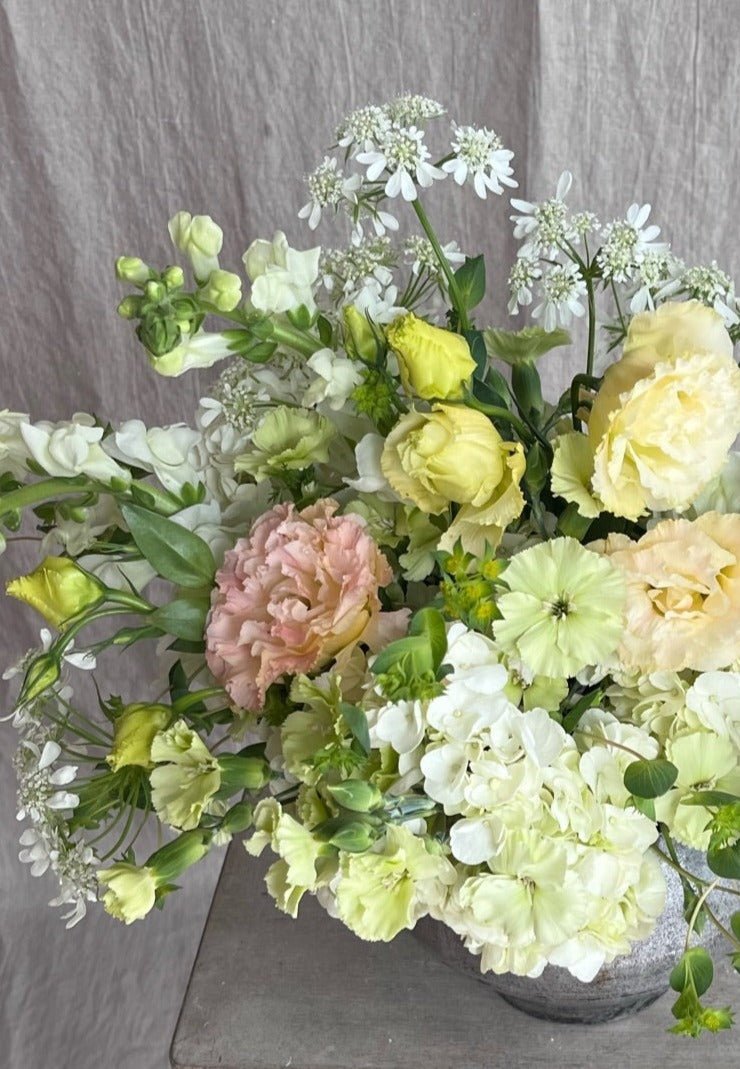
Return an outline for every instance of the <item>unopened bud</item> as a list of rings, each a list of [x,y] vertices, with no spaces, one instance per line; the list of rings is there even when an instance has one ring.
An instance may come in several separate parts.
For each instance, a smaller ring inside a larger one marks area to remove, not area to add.
[[[183,269],[179,265],[168,266],[162,274],[162,281],[168,291],[173,291],[181,288],[184,284],[185,278]]]
[[[135,319],[139,317],[142,304],[142,298],[131,295],[121,300],[117,307],[117,312],[123,319]]]
[[[337,784],[329,785],[328,789],[337,803],[344,808],[354,812],[369,812],[383,805],[383,795],[377,787],[370,783],[360,780],[347,780]]]
[[[348,852],[363,852],[370,848],[378,836],[378,831],[364,822],[358,821],[353,821],[346,824],[335,833],[330,840],[331,845]]]
[[[139,257],[121,256],[116,261],[115,269],[117,278],[122,281],[126,281],[135,285],[143,285],[151,276],[151,270]]]

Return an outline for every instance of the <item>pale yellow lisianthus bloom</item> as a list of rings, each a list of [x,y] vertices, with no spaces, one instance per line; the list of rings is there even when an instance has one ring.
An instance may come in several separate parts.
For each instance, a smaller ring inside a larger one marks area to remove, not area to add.
[[[592,489],[606,511],[634,520],[648,511],[685,510],[723,467],[728,451],[740,431],[740,371],[732,355],[732,342],[719,314],[696,301],[663,303],[656,311],[642,313],[632,319],[621,359],[607,370],[589,416],[588,434],[594,458]]]
[[[508,525],[522,513],[525,503],[520,484],[526,468],[526,459],[521,443],[502,442],[500,447],[504,460],[504,470],[502,478],[489,500],[479,508],[470,503],[461,507],[451,525],[439,541],[438,548],[450,553],[459,538],[466,552],[482,557],[488,548],[496,550]]]
[[[146,768],[152,767],[151,748],[154,737],[168,725],[171,715],[170,707],[159,704],[135,703],[125,707],[114,723],[114,737],[112,749],[106,760],[114,772],[124,767],[135,766]]]
[[[709,512],[692,521],[684,519],[662,521],[635,543],[625,535],[613,534],[589,547],[604,552],[625,577],[627,588],[626,621],[618,656],[621,666],[646,672],[691,670],[706,671],[727,667],[736,660],[740,651],[740,515]]]
[[[103,898],[104,908],[114,918],[129,924],[146,916],[155,904],[157,877],[155,871],[147,866],[138,866],[132,863],[120,862],[98,872],[98,881],[108,888]]]
[[[85,609],[92,607],[102,600],[104,588],[98,580],[81,569],[70,558],[49,556],[33,572],[10,581],[6,586],[7,594],[33,607],[54,627],[59,628],[67,621]]]
[[[587,518],[596,518],[602,510],[603,506],[599,499],[595,496],[591,486],[594,470],[594,456],[592,447],[587,435],[577,432],[570,432],[558,436],[553,443],[554,452],[550,475],[552,493],[577,506],[579,514]]]
[[[386,329],[386,336],[391,347],[398,357],[401,379],[406,391],[426,400],[436,400],[457,399],[462,397],[464,388],[470,381],[476,366],[467,341],[461,335],[429,323],[413,314],[409,313],[394,320]]]
[[[429,413],[413,411],[401,419],[388,436],[381,457],[382,473],[398,495],[428,514],[439,515],[453,502],[462,506],[452,540],[461,537],[465,548],[471,552],[481,549],[486,541],[497,545],[504,527],[520,514],[525,503],[518,486],[525,469],[524,453],[519,443],[505,442],[489,419],[478,411],[462,406],[438,404]],[[449,532],[444,538],[445,544],[450,540]]]

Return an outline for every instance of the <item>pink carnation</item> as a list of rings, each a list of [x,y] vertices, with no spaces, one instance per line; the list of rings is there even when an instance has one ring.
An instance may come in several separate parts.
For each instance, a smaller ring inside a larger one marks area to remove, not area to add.
[[[374,649],[402,635],[405,629],[408,612],[381,613],[378,590],[392,581],[392,570],[358,516],[336,516],[337,502],[324,500],[299,512],[291,504],[278,505],[255,522],[248,538],[240,539],[226,556],[223,568],[218,573],[206,635],[209,669],[239,707],[254,709],[262,707],[267,688],[286,674],[310,672],[361,642]]]

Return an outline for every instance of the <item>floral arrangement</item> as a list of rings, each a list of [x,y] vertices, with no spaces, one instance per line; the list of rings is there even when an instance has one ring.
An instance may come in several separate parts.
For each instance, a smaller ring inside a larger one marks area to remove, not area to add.
[[[650,933],[665,904],[664,865],[679,872],[686,899],[686,952],[674,970],[676,1030],[691,1035],[730,1026],[731,1012],[702,1002],[712,980],[712,959],[692,937],[706,923],[719,925],[740,970],[740,911],[723,924],[713,902],[740,889],[740,607],[740,454],[730,451],[740,430],[740,371],[733,355],[740,319],[733,283],[717,266],[689,266],[675,256],[639,204],[608,225],[567,205],[569,173],[546,201],[511,200],[519,252],[510,273],[510,312],[530,307],[534,324],[517,331],[481,328],[472,318],[485,293],[485,261],[439,239],[423,203],[427,188],[445,179],[483,199],[515,187],[511,154],[492,130],[454,124],[435,163],[431,147],[444,109],[424,96],[407,95],[355,111],[337,127],[334,149],[308,178],[309,200],[299,213],[313,231],[326,213],[348,220],[348,247],[293,249],[282,232],[248,246],[241,275],[221,267],[222,229],[208,216],[177,212],[168,231],[187,268],[120,257],[115,269],[133,291],[119,303],[155,373],[170,376],[223,364],[191,425],[148,427],[135,418],[114,426],[84,413],[55,424],[10,411],[0,414],[0,517],[8,539],[38,538],[44,560],[6,590],[39,612],[51,628],[13,670],[21,685],[14,711],[22,853],[33,874],[54,873],[69,927],[96,901],[127,925],[164,903],[185,871],[209,852],[243,835],[248,853],[275,852],[266,883],[279,908],[295,916],[306,893],[364,940],[389,940],[427,914],[458,932],[483,969],[537,977],[549,963],[585,981]],[[163,677],[122,700],[86,685],[104,651],[135,657],[139,642],[155,642]],[[538,367],[554,349],[568,345],[572,320],[585,320],[570,387],[556,400],[544,399]],[[137,835],[152,814],[167,831],[155,853],[136,858]],[[684,847],[705,853],[713,881],[694,873]],[[418,231],[399,239],[399,205]],[[25,516],[35,520],[35,535],[17,535]]]

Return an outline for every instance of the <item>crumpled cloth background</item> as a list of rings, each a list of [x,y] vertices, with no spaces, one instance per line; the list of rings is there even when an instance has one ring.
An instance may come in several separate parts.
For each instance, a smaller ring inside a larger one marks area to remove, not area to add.
[[[3,0],[0,4],[0,405],[59,420],[80,409],[118,420],[139,416],[153,424],[188,420],[212,372],[167,381],[151,373],[130,328],[114,314],[122,292],[113,275],[113,258],[127,252],[161,264],[171,259],[166,220],[179,208],[212,214],[226,231],[223,266],[234,267],[251,239],[285,229],[292,244],[305,248],[317,242],[295,215],[306,199],[301,177],[320,161],[337,120],[351,108],[404,90],[424,92],[448,104],[451,118],[494,127],[514,152],[519,197],[550,196],[564,166],[576,176],[569,203],[596,211],[604,222],[622,215],[632,201],[648,202],[676,252],[690,260],[716,260],[730,273],[738,269],[737,186],[740,158],[737,42],[740,38],[740,6],[733,0],[486,0],[451,5],[444,0],[311,0],[115,0]],[[192,873],[162,912],[127,930],[96,910],[71,933],[45,905],[56,889],[17,863],[12,728],[0,725],[0,1064],[7,1069],[162,1069],[221,859],[214,856]],[[428,199],[442,241],[456,238],[467,253],[487,253],[490,293],[478,322],[507,322],[505,280],[515,250],[505,198],[478,199],[448,183]],[[0,658],[9,664],[37,639],[37,621],[3,597]],[[145,697],[131,682],[130,660],[112,655],[104,678],[127,699]],[[27,544],[17,544],[0,562],[3,580],[32,560]],[[567,380],[561,349],[549,357],[545,376],[553,390]],[[154,677],[154,665],[138,653],[137,678]],[[260,968],[269,984],[269,962],[244,962],[244,969]],[[10,690],[3,685],[2,708],[10,708]]]

